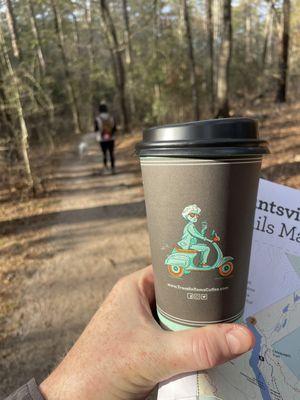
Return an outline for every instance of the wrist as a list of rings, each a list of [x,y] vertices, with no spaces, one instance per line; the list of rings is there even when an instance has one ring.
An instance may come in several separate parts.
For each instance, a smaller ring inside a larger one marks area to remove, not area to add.
[[[39,388],[45,400],[77,400],[81,399],[88,398],[87,393],[85,393],[81,378],[76,376],[76,374],[68,374],[63,371],[60,371],[60,366],[55,370],[40,384]]]
[[[51,381],[51,375],[43,381],[39,386],[39,388],[45,400],[54,400],[56,397],[56,400],[60,399],[59,398],[55,393],[54,391],[57,387],[57,386],[50,383]]]
[[[100,374],[98,370],[96,374],[89,374],[90,370],[86,367],[86,363],[78,365],[68,354],[65,360],[38,386],[45,400],[80,400],[87,399],[94,400],[99,399],[98,393],[102,393],[103,397],[111,400],[124,398],[120,396],[114,396],[112,388],[113,384],[105,376]]]

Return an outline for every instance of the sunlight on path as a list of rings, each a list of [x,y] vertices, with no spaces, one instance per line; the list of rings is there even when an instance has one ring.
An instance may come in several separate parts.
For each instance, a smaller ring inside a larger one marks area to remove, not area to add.
[[[120,172],[116,175],[101,176],[97,153],[89,155],[84,161],[79,162],[72,155],[68,156],[53,177],[53,195],[60,197],[59,211],[40,216],[38,220],[40,225],[44,230],[42,237],[36,240],[36,245],[43,243],[51,248],[52,257],[39,260],[33,277],[27,279],[22,290],[22,305],[13,316],[11,324],[17,327],[17,335],[5,342],[5,364],[0,373],[0,397],[27,380],[34,375],[38,380],[45,376],[69,347],[118,278],[130,272],[147,265],[150,259],[141,181],[137,164],[130,165],[121,160],[118,167]]]

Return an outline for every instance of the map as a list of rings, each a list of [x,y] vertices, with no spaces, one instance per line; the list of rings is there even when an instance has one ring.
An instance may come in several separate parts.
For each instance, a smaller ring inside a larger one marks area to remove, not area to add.
[[[261,179],[259,189],[252,248],[246,305],[243,321],[251,329],[255,336],[256,342],[254,349],[250,352],[236,359],[208,372],[200,372],[177,377],[160,385],[158,400],[194,399],[249,400],[300,400],[300,207],[300,191],[266,181]]]

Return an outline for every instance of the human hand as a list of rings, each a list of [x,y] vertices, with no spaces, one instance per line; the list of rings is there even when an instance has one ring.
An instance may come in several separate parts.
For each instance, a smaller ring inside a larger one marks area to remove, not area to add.
[[[251,349],[254,343],[254,338],[252,334],[246,327],[236,324],[221,324],[177,332],[171,332],[162,330],[152,315],[151,309],[155,304],[153,277],[152,267],[147,267],[120,280],[114,287],[103,304],[96,313],[78,340],[61,363],[40,386],[41,390],[46,400],[125,400],[145,398],[158,382],[162,381],[181,373],[199,370],[205,370],[227,361]]]

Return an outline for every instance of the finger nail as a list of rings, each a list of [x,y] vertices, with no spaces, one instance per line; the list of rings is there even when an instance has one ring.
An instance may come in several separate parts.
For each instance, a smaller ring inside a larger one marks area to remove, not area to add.
[[[251,334],[245,329],[239,327],[234,329],[230,331],[226,334],[226,337],[229,348],[232,353],[232,354],[236,355],[244,353],[248,351],[252,348],[252,342],[253,342]]]

